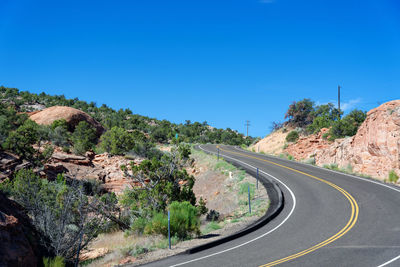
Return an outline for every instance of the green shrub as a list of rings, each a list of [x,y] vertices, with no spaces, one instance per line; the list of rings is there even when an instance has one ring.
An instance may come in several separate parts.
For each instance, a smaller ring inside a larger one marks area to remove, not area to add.
[[[211,232],[222,228],[219,224],[218,222],[212,221],[209,223],[208,223],[202,233],[205,234],[207,234]]]
[[[168,247],[169,246],[169,242],[167,237],[166,239],[161,240],[160,242],[156,244],[156,247],[160,249],[164,249]],[[171,244],[172,246],[177,244],[179,240],[176,236],[172,236],[171,239]]]
[[[329,131],[330,139],[328,140],[332,141],[338,138],[342,138],[348,136],[352,136],[356,134],[359,127],[362,124],[366,117],[366,113],[362,111],[358,110],[353,110],[347,115],[342,119],[337,121],[333,122],[332,126]]]
[[[11,150],[12,151],[23,159],[30,161],[34,161],[37,155],[37,151],[31,146],[38,142],[40,137],[39,134],[39,126],[34,122],[30,120],[26,120],[23,125],[22,125],[16,130],[11,132],[3,145],[5,149]]]
[[[203,215],[207,213],[208,211],[208,207],[207,209],[206,204],[203,198],[201,196],[199,202],[199,203],[197,207],[198,211],[199,214]]]
[[[248,187],[250,187],[250,197],[251,199],[254,198],[255,192],[255,185],[248,182],[246,182],[241,184],[240,183],[239,194],[240,195],[246,195],[247,197],[248,191]]]
[[[149,246],[133,245],[135,246],[131,246],[121,249],[122,254],[127,257],[128,256],[132,256],[136,257],[142,254],[148,253],[149,252],[155,250],[154,246]]]
[[[214,170],[219,170],[224,172],[227,171],[235,171],[236,169],[233,165],[225,161],[222,160],[218,161],[215,165]]]
[[[144,232],[146,226],[149,222],[149,220],[145,218],[139,217],[135,219],[131,225],[131,230],[139,234],[145,233]]]
[[[95,145],[97,141],[96,130],[89,124],[85,121],[81,121],[76,127],[73,133],[71,138],[73,142],[73,147],[75,155],[76,154],[82,155],[87,151],[94,148],[94,144]]]
[[[129,151],[134,148],[135,144],[135,140],[134,135],[129,133],[129,132],[124,129],[120,127],[113,127],[113,128],[105,133],[101,136],[100,141],[101,141],[100,146],[103,150],[108,152],[111,154],[116,155],[120,155],[125,153]]]
[[[353,168],[351,164],[349,162],[346,168],[346,172],[351,174],[352,172],[353,174]]]
[[[241,171],[237,174],[237,178],[240,182],[241,181],[245,178],[245,171]]]
[[[340,171],[339,167],[338,169],[338,164],[333,163],[329,165],[327,164],[323,165],[324,168],[337,171]]]
[[[298,140],[299,136],[298,132],[296,131],[291,131],[286,137],[286,141],[289,142],[296,142]]]
[[[316,158],[312,157],[310,158],[305,161],[307,164],[310,164],[315,165],[316,164],[315,159]]]
[[[391,170],[389,173],[389,181],[393,183],[396,183],[399,178],[399,177],[394,170]]]
[[[287,157],[289,160],[294,160],[294,157],[293,156],[289,154]]]
[[[11,194],[13,187],[13,183],[8,179],[10,178],[7,178],[1,182],[0,185],[0,191],[4,193],[7,196]]]
[[[176,235],[181,241],[189,237],[193,234],[200,234],[200,222],[198,214],[197,209],[187,201],[183,202],[179,202],[173,201],[169,207],[170,213],[171,235]],[[166,214],[162,213],[155,213],[153,217],[145,227],[145,234],[161,234],[168,237],[168,218]]]
[[[65,267],[65,265],[64,258],[59,256],[54,257],[56,258],[43,258],[43,261],[44,267]]]

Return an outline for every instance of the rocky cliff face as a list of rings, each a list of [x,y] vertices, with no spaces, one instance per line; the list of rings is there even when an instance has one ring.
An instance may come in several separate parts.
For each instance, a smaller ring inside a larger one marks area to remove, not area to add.
[[[392,169],[400,175],[400,100],[395,100],[383,104],[367,113],[367,117],[355,136],[348,138],[336,140],[328,149],[322,150],[317,153],[315,158],[318,165],[335,163],[344,168],[350,164],[355,172],[364,174],[383,179],[388,178],[388,174]]]
[[[38,234],[31,224],[29,219],[23,212],[22,207],[15,202],[7,198],[4,194],[0,192],[0,266],[32,266],[32,267],[40,265],[43,256],[45,256],[46,250],[39,245],[39,238]]]

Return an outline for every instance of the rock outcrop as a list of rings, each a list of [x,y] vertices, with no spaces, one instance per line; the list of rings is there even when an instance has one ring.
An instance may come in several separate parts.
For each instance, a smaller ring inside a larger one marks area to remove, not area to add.
[[[305,137],[301,137],[296,143],[289,144],[285,151],[287,153],[293,156],[297,160],[303,160],[316,157],[315,155],[326,149],[330,147],[331,143],[322,136],[330,130],[324,127],[319,133],[310,135]]]
[[[344,168],[350,164],[354,172],[364,174],[383,179],[387,178],[390,171],[393,170],[400,176],[400,100],[395,100],[383,104],[376,108],[369,111],[365,120],[358,130],[356,135],[352,137],[337,140],[327,149],[322,150],[316,154],[316,164],[321,165],[335,163]]]
[[[54,106],[45,109],[41,111],[30,114],[30,119],[41,125],[48,125],[52,124],[56,120],[64,119],[66,120],[71,131],[74,130],[77,125],[80,121],[85,121],[95,128],[99,136],[105,131],[104,127],[100,123],[95,120],[88,114],[80,110],[73,108],[65,106]]]
[[[42,258],[46,254],[46,250],[38,244],[39,237],[38,234],[32,225],[27,215],[23,213],[22,207],[15,202],[7,198],[4,194],[0,192],[0,266],[36,266],[40,265]]]
[[[134,160],[128,159],[122,156],[111,156],[110,154],[106,153],[96,155],[92,152],[88,152],[85,156],[79,156],[62,152],[61,148],[56,148],[50,161],[44,166],[44,170],[41,172],[42,176],[53,180],[59,173],[64,173],[66,178],[75,179],[83,179],[87,180],[90,179],[99,181],[102,183],[105,190],[119,194],[123,192],[125,188],[130,186],[131,182],[129,179],[125,178],[124,174],[121,169],[121,165],[129,166],[131,162],[139,163],[144,159],[140,158],[135,158]]]
[[[28,168],[30,165],[30,163],[26,161],[21,160],[18,156],[9,152],[4,151],[0,151],[0,183],[5,179],[12,176],[14,172],[15,172],[23,168]]]

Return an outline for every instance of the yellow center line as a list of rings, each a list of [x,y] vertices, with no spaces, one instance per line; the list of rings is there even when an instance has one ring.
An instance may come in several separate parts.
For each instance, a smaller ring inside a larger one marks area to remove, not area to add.
[[[217,146],[220,150],[228,153],[240,155],[249,158],[251,158],[269,163],[292,171],[309,177],[327,184],[337,190],[344,195],[349,202],[351,206],[351,214],[350,218],[345,226],[338,232],[334,235],[327,239],[309,248],[299,252],[286,257],[266,264],[259,267],[268,267],[277,265],[281,263],[286,262],[310,253],[331,243],[343,236],[352,229],[357,221],[359,213],[359,208],[357,203],[353,196],[347,192],[347,191],[333,183],[323,179],[301,171],[279,164],[271,161],[242,153],[225,150]]]

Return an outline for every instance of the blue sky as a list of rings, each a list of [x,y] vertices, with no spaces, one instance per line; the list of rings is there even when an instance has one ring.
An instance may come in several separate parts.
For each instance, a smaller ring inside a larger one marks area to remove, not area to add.
[[[61,94],[118,108],[129,108],[136,113],[176,122],[193,121],[205,121],[214,126],[223,128],[230,127],[243,133],[245,120],[251,120],[250,135],[263,136],[269,132],[272,121],[282,121],[288,105],[295,100],[310,98],[319,104],[336,100],[338,83],[342,86],[342,104],[347,111],[356,108],[368,110],[385,101],[400,98],[400,4],[399,0],[327,1],[269,0],[137,1],[35,1],[1,0],[0,5],[0,84],[38,93]]]

